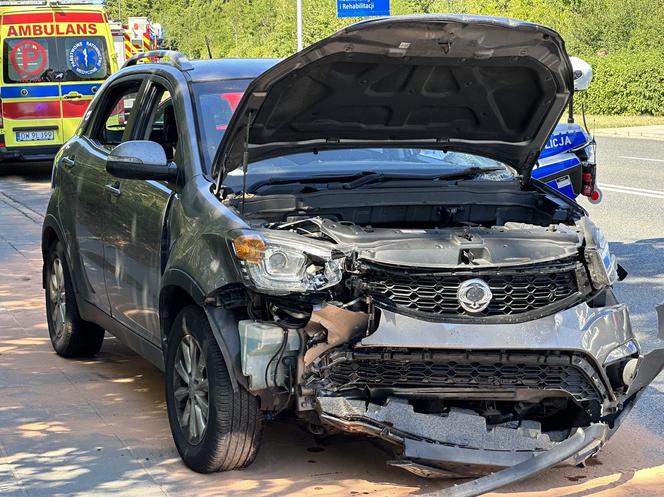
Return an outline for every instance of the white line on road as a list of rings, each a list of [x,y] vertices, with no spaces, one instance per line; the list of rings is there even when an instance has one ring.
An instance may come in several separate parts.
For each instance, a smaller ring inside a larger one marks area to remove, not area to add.
[[[630,187],[621,185],[603,184],[603,183],[598,185],[602,190],[621,193],[651,198],[664,199],[664,191],[649,190],[647,189]]]
[[[645,158],[641,157],[627,156],[618,156],[618,158],[634,160],[646,161],[657,162],[663,162],[664,164],[664,159]]]

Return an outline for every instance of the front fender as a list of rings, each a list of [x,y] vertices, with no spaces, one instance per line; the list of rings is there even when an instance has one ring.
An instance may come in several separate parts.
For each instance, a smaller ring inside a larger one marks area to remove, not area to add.
[[[207,316],[213,333],[224,358],[234,390],[240,385],[246,386],[246,380],[241,371],[238,319],[234,311],[216,306],[210,297],[218,290],[232,284],[242,282],[242,278],[237,268],[227,236],[230,231],[239,228],[246,228],[246,224],[209,192],[210,184],[200,178],[195,178],[185,186],[186,191],[174,201],[169,221],[171,241],[162,281],[162,289],[171,286],[177,287],[189,295],[195,303],[202,306]]]

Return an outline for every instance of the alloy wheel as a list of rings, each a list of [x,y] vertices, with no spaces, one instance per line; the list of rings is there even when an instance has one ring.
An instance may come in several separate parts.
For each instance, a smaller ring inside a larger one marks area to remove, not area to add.
[[[205,357],[197,340],[192,335],[185,335],[179,345],[175,361],[174,387],[173,391],[177,416],[181,428],[191,445],[197,445],[201,440],[207,427],[209,411],[209,387]]]
[[[57,257],[52,260],[49,282],[49,294],[51,305],[51,318],[56,341],[62,337],[66,323],[66,294],[64,274],[64,270],[61,259]]]

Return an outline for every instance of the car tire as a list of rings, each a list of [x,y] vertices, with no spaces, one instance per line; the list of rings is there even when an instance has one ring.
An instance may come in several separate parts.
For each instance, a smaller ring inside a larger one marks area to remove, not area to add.
[[[51,246],[46,259],[45,276],[45,299],[47,322],[50,337],[53,348],[57,354],[65,358],[88,357],[95,355],[101,348],[105,333],[104,329],[93,323],[83,320],[79,313],[72,282],[62,243],[58,241]]]
[[[183,309],[174,320],[169,336],[165,360],[166,378],[166,396],[169,421],[175,444],[182,459],[189,468],[200,473],[235,470],[245,468],[253,462],[259,446],[262,433],[262,417],[258,399],[240,386],[234,391],[225,362],[205,314],[199,306],[191,305]]]

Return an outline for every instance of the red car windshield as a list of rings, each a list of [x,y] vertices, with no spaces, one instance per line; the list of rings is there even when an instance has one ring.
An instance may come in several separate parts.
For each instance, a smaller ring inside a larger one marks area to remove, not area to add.
[[[233,80],[225,81],[198,83],[193,84],[196,98],[197,112],[201,134],[201,145],[205,160],[208,167],[212,160],[230,120],[238,105],[250,80]]]

